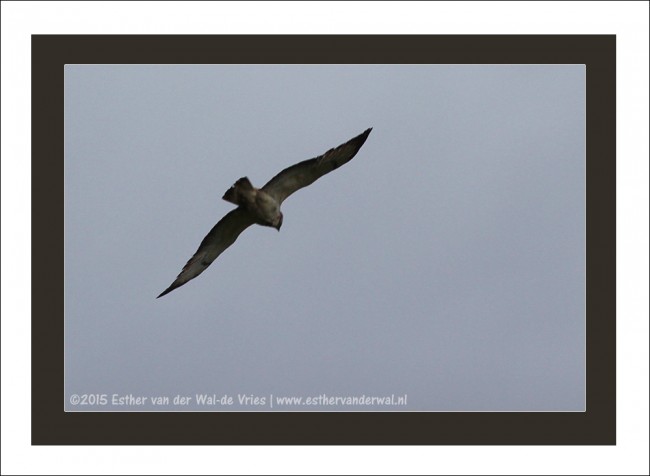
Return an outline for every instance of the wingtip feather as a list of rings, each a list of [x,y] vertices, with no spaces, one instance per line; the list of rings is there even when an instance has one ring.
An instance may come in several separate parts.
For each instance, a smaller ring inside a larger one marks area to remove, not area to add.
[[[357,148],[357,150],[361,148],[367,139],[369,135],[373,128],[371,127],[367,129],[362,133],[353,139],[348,142],[356,144]]]
[[[169,293],[175,289],[180,286],[180,285],[175,282],[171,285],[155,298],[157,299],[164,296]]]
[[[360,140],[360,146],[363,145],[368,137],[373,128],[371,127],[367,129],[353,140]]]

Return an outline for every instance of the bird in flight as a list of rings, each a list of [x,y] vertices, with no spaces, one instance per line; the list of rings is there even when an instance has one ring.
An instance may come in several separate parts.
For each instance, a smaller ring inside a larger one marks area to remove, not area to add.
[[[233,244],[238,237],[245,229],[254,224],[275,228],[279,231],[283,220],[283,215],[280,209],[282,202],[296,191],[311,184],[319,178],[348,162],[354,157],[365,142],[372,129],[370,128],[343,144],[329,150],[320,156],[300,162],[283,170],[275,176],[260,189],[254,187],[246,176],[241,178],[224,193],[223,199],[239,206],[227,214],[212,228],[202,241],[198,249],[185,265],[180,273],[171,285],[160,294],[158,298],[163,296],[186,283],[200,274],[226,249]]]

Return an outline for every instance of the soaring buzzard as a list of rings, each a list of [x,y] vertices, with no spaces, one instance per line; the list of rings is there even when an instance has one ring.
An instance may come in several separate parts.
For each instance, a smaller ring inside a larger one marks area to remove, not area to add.
[[[239,235],[248,227],[255,223],[261,225],[275,228],[279,231],[282,224],[283,216],[280,207],[283,201],[296,191],[311,184],[319,178],[351,160],[363,145],[373,128],[369,128],[361,134],[345,143],[324,153],[318,157],[300,162],[281,171],[260,189],[255,188],[247,177],[240,178],[224,195],[223,199],[239,206],[227,214],[216,224],[204,238],[195,254],[190,259],[172,284],[157,297],[163,296],[199,275],[226,249],[233,244]]]

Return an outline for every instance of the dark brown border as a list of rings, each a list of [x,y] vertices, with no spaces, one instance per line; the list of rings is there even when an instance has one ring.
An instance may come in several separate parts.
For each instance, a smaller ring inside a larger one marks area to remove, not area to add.
[[[615,36],[284,36],[61,36],[32,36],[32,432],[32,444],[495,444],[586,444],[615,445],[615,62]],[[587,64],[587,411],[583,413],[441,413],[400,412],[382,413],[347,412],[339,413],[64,413],[63,392],[63,65],[67,63],[448,63],[555,63]]]

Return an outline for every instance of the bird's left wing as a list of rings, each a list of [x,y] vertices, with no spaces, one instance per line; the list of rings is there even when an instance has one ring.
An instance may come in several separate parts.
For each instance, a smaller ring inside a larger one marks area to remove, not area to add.
[[[270,180],[262,189],[274,198],[281,203],[289,196],[296,191],[311,184],[319,178],[351,160],[357,153],[366,140],[372,129],[373,128],[369,128],[361,134],[345,143],[335,148],[333,148],[318,157],[300,162],[283,170]]]
[[[174,282],[157,297],[162,297],[200,274],[226,249],[233,244],[239,235],[248,227],[254,223],[252,216],[244,209],[240,207],[225,215],[211,230],[202,241],[197,251],[186,264]]]

